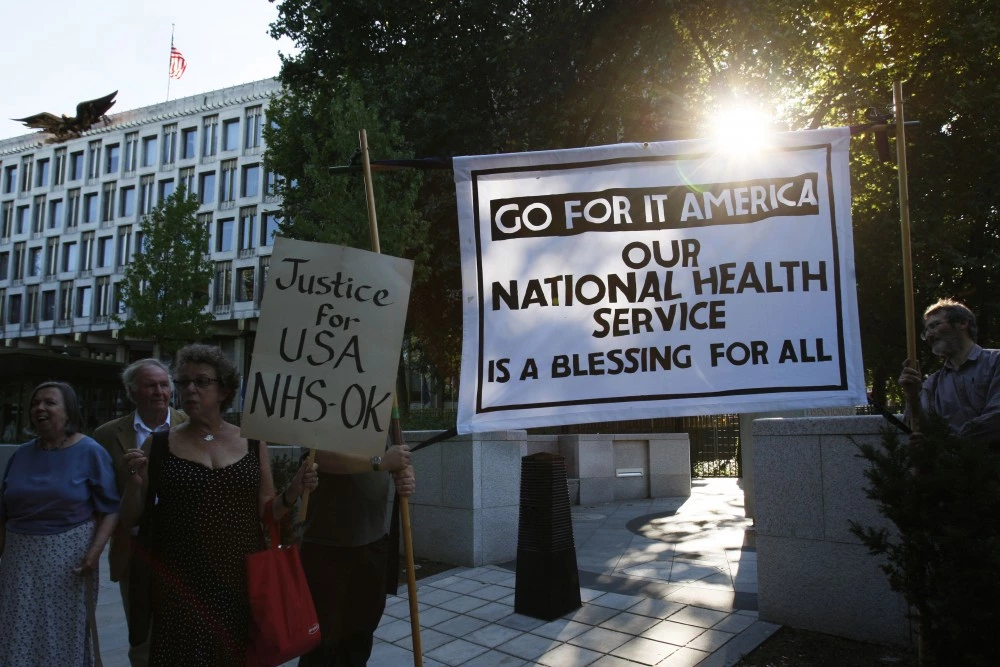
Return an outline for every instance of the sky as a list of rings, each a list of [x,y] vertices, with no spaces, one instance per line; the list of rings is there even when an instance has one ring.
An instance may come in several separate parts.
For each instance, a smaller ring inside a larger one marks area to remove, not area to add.
[[[279,51],[289,55],[296,51],[290,40],[276,41],[269,36],[269,26],[277,17],[277,6],[265,0],[103,0],[94,4],[73,0],[0,0],[0,25],[4,26],[0,47],[0,140],[37,131],[9,119],[21,118],[41,112],[74,116],[77,103],[118,91],[116,103],[108,115],[166,101],[168,97],[168,66],[172,23],[174,27],[174,45],[186,57],[187,69],[180,80],[169,80],[169,100],[275,76],[280,72]]]

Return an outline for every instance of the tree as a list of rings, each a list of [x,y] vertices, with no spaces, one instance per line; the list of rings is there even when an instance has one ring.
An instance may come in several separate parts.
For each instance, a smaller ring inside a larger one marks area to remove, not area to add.
[[[182,185],[140,222],[141,247],[137,248],[132,262],[125,267],[121,284],[121,298],[129,312],[127,318],[115,314],[115,320],[122,324],[122,332],[129,337],[154,341],[168,354],[187,343],[205,338],[210,335],[214,317],[206,308],[209,302],[208,288],[213,276],[213,265],[208,257],[209,229],[198,222],[196,215],[199,204],[196,196],[187,194]]]
[[[490,3],[467,0],[280,0],[272,35],[290,37],[303,50],[283,63],[282,80],[289,91],[321,90],[329,78],[353,81],[363,101],[378,101],[416,156],[460,155],[560,148],[618,142],[681,139],[703,134],[708,116],[722,105],[741,101],[759,106],[793,130],[864,123],[867,107],[890,108],[893,81],[904,81],[908,117],[922,123],[908,134],[911,205],[917,302],[923,305],[944,294],[963,298],[979,314],[982,341],[1000,329],[1000,294],[988,287],[1000,281],[1000,241],[996,186],[1000,179],[1000,115],[996,115],[1000,92],[1000,3],[989,0],[799,0],[722,0],[708,4],[668,0],[499,0]],[[865,363],[877,393],[882,393],[906,356],[895,165],[875,161],[869,137],[858,137],[852,159],[856,261]],[[432,229],[431,269],[442,285],[458,289],[457,226],[452,183],[432,174],[421,185],[420,212]],[[432,310],[444,319],[438,329],[453,339],[461,329],[457,297]]]

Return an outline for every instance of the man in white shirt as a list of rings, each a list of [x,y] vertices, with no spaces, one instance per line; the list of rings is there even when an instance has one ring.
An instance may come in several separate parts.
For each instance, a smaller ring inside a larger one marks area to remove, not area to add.
[[[171,425],[176,425],[188,420],[184,413],[170,408],[172,387],[169,369],[163,362],[151,357],[131,363],[121,374],[127,397],[135,406],[135,410],[118,419],[109,421],[96,429],[94,437],[112,456],[118,489],[122,491],[129,475],[123,464],[123,455],[129,449],[140,447],[153,432],[170,429]],[[109,558],[111,580],[118,582],[127,618],[128,614],[128,573],[131,556],[131,534],[120,523],[111,539]],[[132,667],[144,667],[148,662],[148,642],[142,645],[130,647],[129,657]]]

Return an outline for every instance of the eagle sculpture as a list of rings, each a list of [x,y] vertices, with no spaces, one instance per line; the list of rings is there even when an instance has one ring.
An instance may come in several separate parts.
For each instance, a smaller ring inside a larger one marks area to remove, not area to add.
[[[107,124],[108,120],[106,113],[115,103],[114,99],[118,91],[112,93],[96,99],[80,102],[76,108],[76,116],[70,117],[65,115],[57,116],[48,112],[44,112],[20,119],[11,119],[22,123],[27,127],[41,130],[54,136],[47,139],[45,143],[60,143],[79,136],[102,118]]]

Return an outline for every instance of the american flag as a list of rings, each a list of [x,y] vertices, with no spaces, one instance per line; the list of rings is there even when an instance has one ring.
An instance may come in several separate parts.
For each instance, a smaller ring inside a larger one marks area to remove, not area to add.
[[[180,51],[171,45],[169,64],[169,77],[173,79],[180,79],[186,69],[186,60]]]

